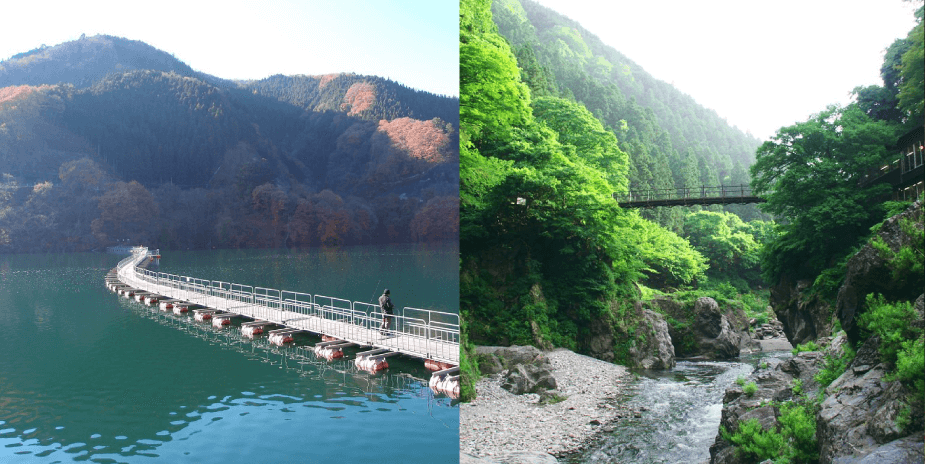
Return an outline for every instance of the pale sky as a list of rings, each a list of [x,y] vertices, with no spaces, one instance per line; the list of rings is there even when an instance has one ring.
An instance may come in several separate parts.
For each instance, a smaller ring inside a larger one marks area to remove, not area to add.
[[[0,29],[0,61],[45,44],[51,46],[87,35],[105,34],[139,40],[174,55],[194,69],[227,79],[260,79],[271,75],[318,74],[349,72],[386,77],[410,87],[444,95],[458,96],[458,2],[454,0],[409,0],[393,1],[359,0],[183,1],[132,2],[92,0],[68,1],[53,0],[38,2],[4,2],[3,25]]]
[[[919,5],[899,0],[787,0],[765,1],[737,0],[606,0],[537,0],[541,4],[578,22],[586,29],[639,65],[657,79],[670,83],[705,107],[715,110],[731,124],[765,141],[780,128],[799,122],[835,103],[846,104],[851,101],[850,92],[855,87],[882,83],[879,74],[885,50],[898,38],[904,38],[915,23],[912,11]]]

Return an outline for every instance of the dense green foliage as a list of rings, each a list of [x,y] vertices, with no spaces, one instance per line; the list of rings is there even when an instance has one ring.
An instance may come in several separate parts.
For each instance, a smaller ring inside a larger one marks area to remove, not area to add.
[[[881,257],[889,261],[891,269],[892,278],[896,281],[904,283],[911,287],[921,289],[925,280],[925,245],[925,228],[916,226],[915,220],[911,218],[905,218],[900,221],[900,228],[903,234],[909,238],[909,245],[901,246],[898,251],[894,251],[878,236],[871,241],[871,245],[880,253]]]
[[[779,129],[776,135],[758,149],[756,163],[750,168],[754,190],[768,199],[761,209],[776,216],[782,233],[763,249],[762,270],[768,282],[776,283],[785,273],[794,279],[814,278],[822,286],[821,293],[829,296],[837,285],[838,271],[817,279],[824,270],[841,261],[857,246],[865,241],[871,227],[886,217],[889,207],[871,208],[870,201],[890,192],[887,184],[859,184],[859,180],[870,169],[895,156],[893,147],[900,135],[922,125],[922,7],[916,13],[917,24],[906,39],[898,39],[886,52],[881,73],[884,85],[855,88],[855,102],[843,107],[831,106],[803,122]]]
[[[684,240],[633,213],[618,209],[610,194],[627,188],[628,158],[613,132],[581,104],[555,96],[534,96],[524,83],[514,54],[505,39],[497,34],[487,1],[474,1],[461,4],[460,47],[460,122],[461,250],[463,257],[461,273],[461,307],[472,342],[553,345],[582,349],[594,321],[618,324],[636,314],[613,311],[611,301],[636,295],[632,283],[646,275],[678,285],[693,282],[706,268],[705,259]]]
[[[920,404],[925,398],[925,355],[922,350],[925,345],[925,332],[922,328],[923,321],[909,301],[888,302],[882,295],[867,295],[866,310],[860,317],[859,325],[880,339],[879,350],[883,361],[895,367],[892,377],[908,384],[912,387]]]
[[[721,427],[721,434],[724,439],[734,444],[738,449],[738,453],[757,462],[775,458],[779,456],[785,444],[784,438],[781,434],[774,430],[765,431],[757,419],[753,418],[740,424],[738,429],[735,433],[730,433]]]
[[[754,382],[747,382],[743,387],[743,393],[750,397],[755,393],[756,393],[758,389],[756,383]]]
[[[478,364],[476,360],[474,345],[468,339],[468,328],[465,326],[466,322],[464,318],[462,321],[460,345],[461,352],[460,361],[460,401],[466,402],[470,401],[476,397],[475,384],[480,375]]]
[[[862,239],[872,225],[882,219],[882,212],[868,207],[868,201],[889,190],[882,184],[859,188],[857,184],[860,174],[890,156],[887,148],[896,142],[896,130],[888,122],[871,120],[856,104],[842,108],[833,106],[802,123],[780,129],[774,137],[759,148],[756,163],[752,168],[753,187],[757,193],[765,195],[768,201],[761,208],[776,215],[781,222],[781,235],[766,248],[762,268],[768,281],[775,283],[784,272],[803,278],[816,275],[828,266],[832,258],[839,258]]]
[[[530,0],[496,0],[492,6],[493,18],[501,34],[511,43],[524,81],[535,96],[557,96],[580,102],[606,127],[618,136],[620,149],[629,155],[628,182],[631,189],[669,189],[689,187],[748,184],[747,168],[754,162],[754,152],[759,143],[757,139],[730,126],[715,112],[705,108],[667,83],[655,79],[635,63],[600,40],[577,23]],[[645,211],[643,215],[677,232],[681,231],[683,212],[677,208],[659,208]],[[727,208],[751,219],[758,215],[753,206],[734,206]]]
[[[894,81],[899,83],[893,87],[898,91],[898,106],[908,120],[921,122],[925,116],[925,69],[922,65],[925,60],[925,28],[923,24],[925,17],[925,7],[920,7],[916,12],[917,26],[912,29],[905,40],[909,47],[900,57],[901,63],[894,65],[893,71],[899,70],[899,78]]]
[[[756,220],[746,223],[733,213],[723,212],[698,211],[687,214],[684,219],[684,234],[694,248],[699,251],[708,259],[710,268],[708,275],[726,280],[741,279],[751,285],[757,285],[762,283],[759,264],[760,250],[761,246],[770,241],[774,235],[774,226],[771,222]]]
[[[764,430],[758,420],[753,418],[739,424],[739,428],[733,434],[722,427],[720,431],[722,437],[736,446],[738,454],[752,462],[759,462],[770,459],[777,463],[814,463],[818,458],[817,442],[815,437],[816,427],[813,407],[798,403],[787,402],[780,405],[779,429]]]
[[[797,355],[798,353],[805,352],[811,352],[820,351],[822,348],[817,344],[813,341],[809,341],[798,345],[791,350],[793,355]]]

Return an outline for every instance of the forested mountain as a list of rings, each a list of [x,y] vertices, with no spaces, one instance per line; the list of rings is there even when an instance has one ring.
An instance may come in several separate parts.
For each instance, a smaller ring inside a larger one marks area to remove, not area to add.
[[[136,41],[100,36],[25,53],[0,63],[0,78],[11,85],[0,90],[0,251],[78,250],[99,248],[121,238],[161,247],[295,246],[455,239],[458,229],[458,99],[417,91],[378,77],[349,75],[314,78],[277,76],[260,82],[232,82],[198,73],[169,55]]]
[[[246,81],[241,84],[246,88],[255,90],[259,93],[297,106],[309,111],[346,111],[349,115],[375,121],[400,117],[411,117],[417,119],[428,119],[439,118],[445,121],[455,121],[458,117],[458,102],[454,99],[435,99],[432,94],[410,88],[384,78],[371,76],[362,76],[351,73],[342,73],[317,76],[290,76],[276,75],[257,81]]]
[[[543,347],[562,346],[587,352],[597,349],[606,359],[630,362],[637,338],[652,332],[633,302],[639,290],[635,283],[649,276],[666,286],[688,285],[702,278],[707,268],[706,258],[678,235],[640,217],[637,212],[618,208],[611,195],[629,185],[630,159],[613,134],[581,104],[559,96],[537,95],[521,80],[522,73],[507,41],[496,33],[488,0],[468,0],[460,4],[460,247],[461,251],[460,296],[465,348],[468,340],[482,344],[530,344]],[[615,343],[602,348],[591,341],[610,334]],[[464,373],[471,368],[463,363]]]
[[[194,77],[219,85],[228,82],[213,76],[195,71],[191,67],[165,52],[157,49],[143,42],[105,35],[87,37],[83,35],[80,39],[49,47],[44,45],[36,49],[17,54],[0,63],[0,88],[16,85],[33,85],[69,83],[79,87],[90,86],[110,73],[144,69],[167,72],[173,72],[183,76]]]
[[[754,153],[761,141],[730,125],[714,111],[703,107],[690,96],[653,77],[631,60],[570,19],[530,0],[494,0],[492,4],[492,14],[499,33],[508,40],[517,59],[522,78],[534,96],[552,95],[577,100],[618,137],[621,149],[629,155],[629,189],[665,189],[719,185],[749,184],[748,168],[754,161]],[[682,230],[683,210],[662,208],[644,214],[677,232]],[[746,219],[758,217],[755,207],[731,206],[727,210],[736,212]]]

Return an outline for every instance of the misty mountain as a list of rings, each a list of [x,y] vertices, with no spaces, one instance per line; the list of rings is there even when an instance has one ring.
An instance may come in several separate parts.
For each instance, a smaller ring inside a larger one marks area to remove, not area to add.
[[[575,21],[530,0],[494,0],[492,4],[493,19],[499,31],[511,44],[516,56],[523,80],[535,96],[552,95],[568,98],[580,102],[617,136],[621,149],[630,155],[630,189],[669,189],[719,185],[749,184],[748,167],[753,163],[759,140],[731,125],[714,111],[697,103],[694,98],[655,78],[616,49],[620,44],[606,44]],[[644,215],[676,231],[680,229],[680,210],[663,208],[645,211]],[[734,205],[726,208],[748,218],[758,215],[755,207]]]

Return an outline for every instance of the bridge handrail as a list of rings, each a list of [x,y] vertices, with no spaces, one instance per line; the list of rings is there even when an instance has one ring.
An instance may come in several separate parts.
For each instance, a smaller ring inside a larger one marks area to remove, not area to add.
[[[131,254],[116,265],[121,282],[173,298],[202,303],[210,307],[236,313],[249,312],[248,316],[273,321],[276,311],[287,311],[306,316],[317,316],[323,320],[318,324],[317,331],[325,334],[324,321],[346,322],[348,334],[336,334],[339,338],[387,348],[412,355],[429,357],[438,360],[458,362],[459,353],[460,327],[458,314],[412,307],[401,308],[392,317],[391,330],[411,341],[403,347],[396,337],[379,340],[368,340],[370,331],[377,332],[383,316],[379,305],[328,296],[250,286],[230,282],[216,281],[152,271],[136,266],[148,256],[159,255],[159,250],[151,251],[144,247],[134,247]]]
[[[672,200],[683,199],[718,198],[744,198],[754,196],[750,185],[741,184],[739,185],[728,185],[655,189],[630,190],[624,193],[613,193],[613,197],[618,203],[637,201]]]

